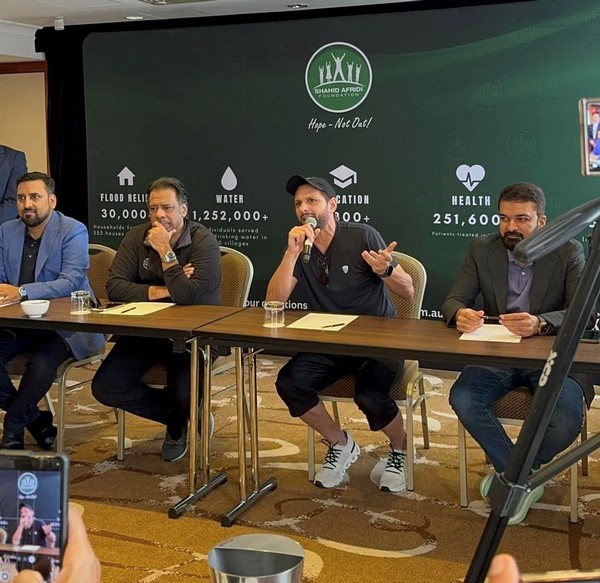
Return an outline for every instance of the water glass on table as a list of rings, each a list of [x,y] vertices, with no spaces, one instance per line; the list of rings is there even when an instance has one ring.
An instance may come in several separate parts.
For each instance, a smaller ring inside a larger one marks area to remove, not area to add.
[[[79,290],[71,293],[71,302],[70,315],[83,315],[91,313],[91,301],[90,292],[86,290]]]
[[[274,328],[284,327],[285,323],[284,308],[284,302],[278,301],[265,301],[264,306],[265,314],[263,327]]]

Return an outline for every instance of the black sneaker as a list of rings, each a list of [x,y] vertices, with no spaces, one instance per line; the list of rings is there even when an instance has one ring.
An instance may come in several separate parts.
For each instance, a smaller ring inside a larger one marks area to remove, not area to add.
[[[26,427],[41,448],[47,451],[53,449],[57,434],[57,429],[53,424],[53,414],[49,411],[43,410],[35,420],[29,423]]]
[[[2,438],[0,442],[0,449],[15,450],[24,450],[24,436],[23,432],[17,433],[13,433],[5,431]]]
[[[176,461],[184,457],[188,450],[187,433],[187,426],[181,431],[181,436],[177,439],[171,438],[168,428],[165,432],[165,438],[162,447],[162,461]]]

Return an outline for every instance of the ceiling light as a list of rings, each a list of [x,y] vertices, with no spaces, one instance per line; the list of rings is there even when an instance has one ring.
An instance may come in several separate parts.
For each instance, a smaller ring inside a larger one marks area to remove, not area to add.
[[[310,6],[309,4],[305,3],[295,3],[287,5],[288,8],[293,9],[298,9],[309,8]]]
[[[140,20],[144,19],[144,16],[138,15],[132,15],[124,17],[127,20]]]
[[[140,0],[143,2],[153,5],[165,5],[167,4],[167,0]]]

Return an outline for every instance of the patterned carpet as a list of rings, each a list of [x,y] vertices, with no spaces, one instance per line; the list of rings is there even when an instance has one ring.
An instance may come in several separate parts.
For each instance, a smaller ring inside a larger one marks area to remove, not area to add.
[[[464,576],[485,522],[486,505],[478,496],[478,482],[487,471],[481,451],[469,438],[468,445],[470,508],[460,508],[458,482],[457,423],[446,398],[455,375],[441,371],[427,371],[428,411],[432,448],[423,450],[420,423],[416,422],[418,460],[415,470],[415,492],[395,494],[379,492],[376,485],[387,451],[384,434],[370,432],[363,417],[352,404],[341,406],[342,421],[362,448],[360,459],[351,467],[349,484],[332,490],[317,489],[307,480],[306,431],[300,422],[290,418],[274,390],[273,381],[284,359],[263,357],[259,363],[261,477],[275,476],[279,485],[228,529],[220,526],[220,516],[237,502],[237,466],[234,391],[213,399],[212,409],[217,422],[213,443],[212,469],[226,469],[230,480],[201,500],[179,520],[167,519],[167,508],[187,492],[187,457],[173,464],[161,462],[162,427],[127,415],[127,454],[123,463],[116,460],[116,425],[113,411],[94,401],[88,387],[71,391],[68,396],[66,444],[72,460],[71,496],[85,508],[85,519],[95,548],[103,566],[104,583],[210,581],[207,554],[213,546],[227,538],[248,533],[282,534],[298,541],[306,551],[303,582],[332,583],[407,581],[414,583],[458,581]],[[525,571],[600,567],[600,488],[598,484],[598,455],[591,456],[589,477],[579,477],[579,524],[568,523],[568,474],[555,479],[521,525],[507,528],[500,550],[515,554]],[[592,409],[589,422],[592,433],[600,426],[598,410]],[[234,375],[218,376],[216,390],[232,384]],[[326,448],[317,444],[317,461],[321,460]]]

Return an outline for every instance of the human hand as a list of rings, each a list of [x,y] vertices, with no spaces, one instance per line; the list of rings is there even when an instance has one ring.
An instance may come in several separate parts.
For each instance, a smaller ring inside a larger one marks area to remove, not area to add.
[[[45,525],[42,525],[42,529],[45,535],[47,536],[51,534],[52,532],[52,526],[49,524]]]
[[[470,308],[462,308],[457,311],[455,319],[457,330],[462,333],[469,333],[473,332],[482,326],[484,322],[483,320],[484,314],[484,310],[474,310]]]
[[[194,268],[190,262],[182,267],[184,273],[188,279],[192,276],[194,272]]]
[[[487,583],[519,583],[520,578],[517,564],[515,560],[511,555],[505,554],[499,554],[493,558],[488,573]]]
[[[518,313],[502,314],[500,317],[500,323],[506,327],[511,332],[516,335],[523,337],[529,337],[535,335],[537,332],[539,322],[537,317],[525,312]]]
[[[319,228],[314,229],[309,225],[303,224],[293,227],[288,234],[288,251],[296,256],[297,256],[302,252],[304,244],[307,238],[312,244],[320,232]]]
[[[170,244],[171,237],[177,231],[174,229],[168,231],[160,221],[156,221],[152,224],[152,228],[147,232],[146,239],[147,243],[163,257],[168,252],[172,250]]]
[[[68,526],[69,530],[68,543],[65,549],[62,568],[54,583],[101,583],[101,571],[100,564],[91,546],[79,509],[75,506],[70,504],[69,509]],[[14,583],[42,583],[43,579],[39,572],[27,569],[20,572],[14,580]]]
[[[20,301],[21,299],[18,286],[14,286],[9,284],[0,284],[0,305]]]
[[[362,251],[361,255],[365,261],[369,264],[375,274],[380,276],[384,274],[387,269],[392,263],[393,259],[392,256],[392,252],[397,245],[397,241],[392,241],[385,249],[376,251],[372,250],[368,251]]]

